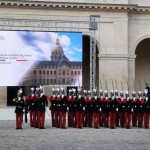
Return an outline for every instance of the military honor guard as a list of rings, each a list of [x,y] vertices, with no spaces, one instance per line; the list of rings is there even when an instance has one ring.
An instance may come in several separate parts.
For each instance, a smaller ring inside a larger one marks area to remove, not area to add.
[[[60,99],[60,108],[59,112],[60,110],[59,114],[60,112],[59,116],[60,114],[59,124],[60,128],[64,128],[65,130],[66,126],[66,119],[67,105],[67,98],[64,94],[64,88],[62,87],[60,91],[61,92]]]
[[[132,125],[133,127],[137,127],[137,120],[138,106],[138,100],[136,96],[136,92],[134,90],[132,93],[132,110],[131,108],[132,116]]]
[[[93,127],[95,128],[99,128],[99,121],[100,119],[99,120],[100,112],[99,114],[100,105],[99,98],[98,100],[97,93],[97,89],[93,89],[92,96],[93,94]]]
[[[138,92],[138,96],[137,109],[137,115],[138,127],[141,128],[143,127],[143,114],[144,104],[144,100],[142,96],[142,92],[140,91]]]
[[[56,107],[56,102],[57,98],[55,88],[52,88],[52,96],[49,96],[47,97],[50,102],[50,108],[49,108],[51,115],[52,123],[52,127],[56,127],[55,121],[56,123],[55,119]]]
[[[143,117],[144,121],[144,128],[147,129],[149,128],[149,124],[150,110],[150,87],[148,85],[147,83],[144,91],[144,97],[145,95],[144,102],[144,110],[143,114],[144,113],[143,115],[144,119]]]
[[[109,107],[110,105],[109,117],[110,121],[109,119],[109,125],[111,129],[114,129],[116,126],[116,100],[114,96],[114,92],[113,89],[110,93],[111,99],[110,97],[110,102]]]
[[[15,114],[16,112],[16,129],[22,129],[23,117],[24,102],[24,99],[23,92],[22,88],[19,88],[17,95],[17,98],[16,98],[12,100],[16,103]]]
[[[125,96],[125,98],[123,102],[125,107],[124,108],[124,124],[127,129],[130,129],[131,123],[131,115],[132,101],[129,97],[129,93],[130,92],[126,91]]]
[[[46,106],[48,106],[48,103],[46,95],[43,95],[43,93],[40,93],[40,95],[39,99],[35,100],[37,101],[37,107],[38,121],[38,128],[40,129],[44,129],[45,127],[44,126],[45,120],[45,116]]]
[[[105,100],[103,106],[102,114],[103,118],[103,123],[104,125],[103,126],[107,128],[108,128],[109,124],[109,116],[110,102],[110,98],[108,96],[108,91],[106,91],[104,92]]]
[[[102,127],[104,125],[103,114],[104,101],[103,90],[100,90],[99,104],[99,126]]]
[[[83,126],[83,113],[84,109],[83,111],[84,103],[84,99],[81,95],[81,93],[78,93],[77,97],[76,106],[76,114],[77,124],[77,128],[82,128]]]
[[[35,89],[36,88],[32,87],[31,86],[30,91],[31,89],[30,96],[27,97],[27,99],[29,106],[30,122],[30,127],[34,127],[34,115],[35,107],[34,103],[35,97]]]
[[[117,107],[119,115],[119,124],[122,129],[124,126],[124,117],[125,103],[126,100],[125,99],[123,91],[120,91],[120,97],[118,97],[118,92],[117,90],[115,95],[117,95],[116,98],[117,103]]]
[[[92,119],[93,113],[92,115],[93,110],[92,109],[93,99],[92,94],[90,90],[89,91],[85,90],[84,91],[84,102],[85,106],[84,104],[85,108],[85,117],[84,115],[85,119],[84,117],[85,123],[84,125],[87,127],[92,127],[92,123],[93,117]]]
[[[40,94],[40,88],[38,87],[36,87],[35,94],[35,98],[33,104],[34,102],[33,106],[34,104],[33,116],[34,124],[34,128],[38,128],[38,116],[37,103],[38,98],[39,100]]]
[[[56,88],[56,98],[57,96],[56,101],[55,114],[54,112],[55,116],[55,124],[56,128],[59,128],[60,126],[60,102],[61,98],[60,93],[60,89],[58,88]]]
[[[76,102],[77,98],[76,93],[76,89],[69,89],[69,93],[67,98],[68,102],[68,110],[69,108],[68,113],[68,127],[76,127]]]
[[[119,109],[121,98],[119,98],[119,94],[118,90],[115,90],[114,96],[116,103],[116,127],[119,127],[120,125],[120,120],[119,113]]]

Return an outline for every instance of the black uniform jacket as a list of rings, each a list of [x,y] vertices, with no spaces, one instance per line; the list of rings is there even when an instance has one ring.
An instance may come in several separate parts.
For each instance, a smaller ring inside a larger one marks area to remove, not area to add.
[[[46,105],[47,107],[48,103],[47,99],[45,95],[43,95],[43,96],[36,100],[34,101],[37,102],[37,111],[44,112],[45,112],[46,109],[45,108]]]
[[[76,111],[81,112],[83,112],[84,100],[84,98],[83,97],[79,98],[77,96],[76,107]]]
[[[60,102],[60,111],[62,112],[66,112],[67,110],[67,97],[65,96],[63,97],[61,97]]]
[[[22,97],[21,100],[16,99],[16,104],[15,113],[23,113],[24,105],[24,101]]]
[[[100,107],[100,103],[98,98],[93,98],[93,112],[99,112]]]

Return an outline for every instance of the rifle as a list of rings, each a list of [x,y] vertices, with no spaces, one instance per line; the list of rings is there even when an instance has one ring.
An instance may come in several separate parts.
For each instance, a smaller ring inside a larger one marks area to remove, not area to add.
[[[123,92],[123,87],[122,82],[121,80],[121,86]]]
[[[139,82],[140,90],[141,92],[141,84],[139,79]]]
[[[116,87],[117,91],[118,91],[116,79],[115,81]]]
[[[102,89],[101,79],[100,81],[101,91]]]
[[[107,84],[106,80],[105,79],[106,89],[108,92]]]
[[[114,87],[113,80],[111,78],[113,90],[114,93]]]

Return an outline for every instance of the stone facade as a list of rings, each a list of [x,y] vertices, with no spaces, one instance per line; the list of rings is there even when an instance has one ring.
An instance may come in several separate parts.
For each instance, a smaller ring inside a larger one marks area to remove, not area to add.
[[[136,52],[137,46],[145,39],[150,39],[150,1],[148,0],[90,0],[55,0],[51,1],[47,0],[28,0],[24,1],[10,0],[0,0],[0,30],[25,30],[48,31],[65,31],[82,32],[84,36],[90,36],[89,26],[90,20],[90,16],[97,16],[98,29],[95,32],[95,36],[97,43],[97,47],[98,51],[97,56],[98,61],[97,80],[97,85],[99,88],[99,81],[101,81],[103,89],[106,88],[104,80],[108,81],[107,82],[108,90],[112,89],[112,84],[111,80],[116,80],[118,85],[118,89],[121,88],[121,82],[123,85],[123,89],[125,90],[129,89],[130,93],[134,88],[138,91],[138,86],[135,87],[134,85],[138,85],[138,80],[143,81],[143,75],[146,81],[149,82],[149,66],[144,70],[143,74],[136,76],[135,71],[139,72],[144,67],[135,62],[136,60]],[[6,104],[6,100],[7,94],[6,87],[0,87],[0,103]],[[147,43],[142,49],[147,49]],[[142,90],[144,87],[144,83],[142,83]],[[148,66],[148,61],[145,65]],[[142,65],[142,59],[141,62]]]

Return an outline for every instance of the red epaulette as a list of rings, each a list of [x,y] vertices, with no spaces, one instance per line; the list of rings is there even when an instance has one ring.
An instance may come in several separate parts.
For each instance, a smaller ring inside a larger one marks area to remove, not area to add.
[[[56,97],[52,97],[51,100],[56,100]]]
[[[31,98],[31,96],[26,96],[26,100],[29,101]]]
[[[143,99],[141,99],[141,104],[144,104],[145,102],[145,100]]]
[[[122,99],[124,100],[121,102],[125,104],[127,101],[126,99]]]
[[[120,103],[121,101],[122,100],[118,98],[116,99],[117,103]]]
[[[92,102],[92,97],[90,97],[88,98],[89,102]]]
[[[108,103],[110,102],[110,99],[108,98],[104,100]]]
[[[101,102],[104,102],[104,98],[99,98],[100,103]]]
[[[38,99],[39,97],[40,96],[35,96],[35,99]]]
[[[57,100],[60,101],[61,97],[59,96],[57,96]]]
[[[137,99],[133,99],[133,103],[137,103]]]
[[[51,101],[52,100],[51,96],[47,96],[47,100]]]
[[[72,101],[72,96],[69,96],[67,99],[68,101]]]
[[[87,100],[87,97],[84,97],[84,101],[87,102],[88,98]]]

